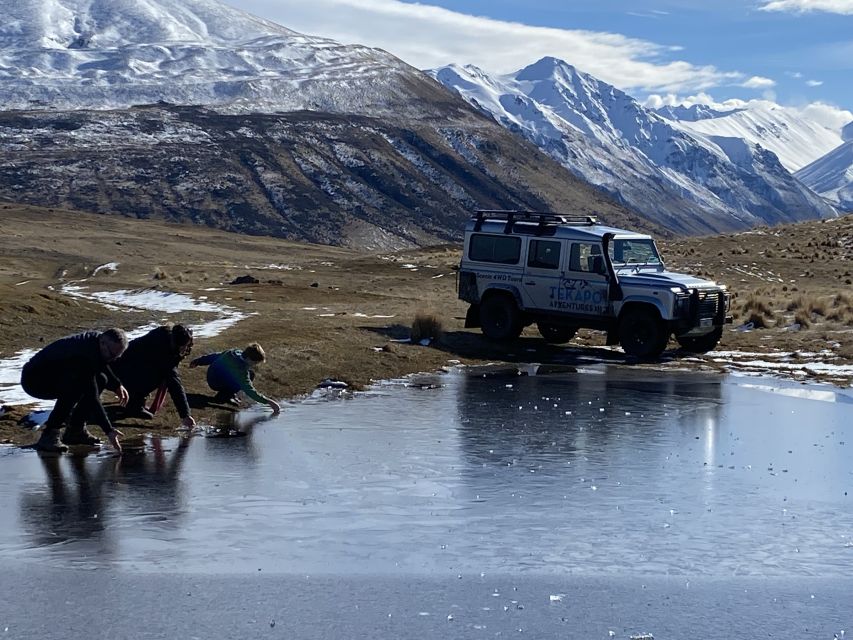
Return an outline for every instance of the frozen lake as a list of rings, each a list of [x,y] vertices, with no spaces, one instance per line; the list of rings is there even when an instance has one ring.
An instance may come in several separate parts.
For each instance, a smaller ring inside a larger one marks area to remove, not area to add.
[[[482,369],[388,383],[350,399],[315,398],[286,407],[280,417],[241,426],[244,436],[151,440],[145,450],[118,458],[103,454],[40,457],[32,451],[0,449],[0,588],[15,595],[0,605],[0,628],[17,637],[76,637],[68,628],[34,622],[28,611],[48,599],[57,620],[77,619],[81,605],[115,592],[124,613],[155,607],[159,613],[144,630],[98,619],[79,626],[79,638],[101,629],[106,637],[159,637],[293,637],[499,637],[529,631],[553,637],[624,637],[650,631],[656,638],[757,637],[795,631],[811,638],[851,632],[853,592],[853,399],[848,391],[763,379],[600,366],[579,371]],[[199,592],[210,598],[199,621]]]

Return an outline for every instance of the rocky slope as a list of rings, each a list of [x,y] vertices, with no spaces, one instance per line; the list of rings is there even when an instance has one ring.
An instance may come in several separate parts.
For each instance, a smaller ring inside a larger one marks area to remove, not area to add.
[[[361,248],[396,248],[428,244],[458,238],[472,208],[526,207],[599,215],[612,224],[644,229],[655,227],[570,175],[535,148],[461,105],[443,121],[413,123],[359,116],[300,112],[285,114],[222,114],[202,108],[157,106],[111,111],[42,112],[0,112],[0,144],[6,160],[0,165],[0,198],[10,201],[175,221],[191,221],[224,229]]]

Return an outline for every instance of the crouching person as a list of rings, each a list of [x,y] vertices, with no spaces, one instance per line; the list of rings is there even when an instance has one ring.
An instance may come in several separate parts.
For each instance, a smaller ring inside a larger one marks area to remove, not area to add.
[[[197,358],[190,363],[190,367],[208,365],[207,382],[211,389],[217,392],[215,399],[219,402],[234,404],[239,404],[237,394],[242,391],[249,397],[272,408],[273,413],[279,413],[280,407],[275,401],[262,395],[254,388],[253,381],[255,374],[254,369],[261,363],[265,361],[264,351],[258,343],[252,343],[242,350],[234,349],[210,354]]]
[[[21,382],[23,388],[29,395],[41,399],[55,399],[56,403],[46,422],[42,433],[34,448],[40,451],[59,453],[66,451],[68,445],[98,446],[101,441],[86,429],[86,422],[92,421],[99,425],[115,449],[120,452],[119,432],[113,428],[100,400],[100,395],[104,388],[114,390],[122,405],[127,404],[128,394],[108,365],[127,349],[127,338],[122,330],[114,328],[103,332],[91,331],[62,338],[44,347],[23,366]],[[60,430],[67,421],[65,432],[60,436]]]
[[[193,342],[192,330],[180,324],[172,326],[160,326],[130,342],[127,349],[114,365],[113,369],[129,392],[129,398],[126,409],[129,416],[148,419],[153,418],[153,413],[145,407],[147,396],[165,384],[184,426],[190,428],[195,426],[195,421],[191,415],[187,397],[178,370],[178,364],[191,353]]]

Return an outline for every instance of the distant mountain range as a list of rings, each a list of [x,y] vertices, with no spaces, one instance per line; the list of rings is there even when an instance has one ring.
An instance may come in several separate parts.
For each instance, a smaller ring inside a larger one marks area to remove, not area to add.
[[[845,126],[842,132],[843,143],[825,155],[799,170],[795,176],[815,191],[837,203],[839,207],[846,211],[853,211],[853,121]]]
[[[751,101],[747,107],[726,111],[713,110],[705,105],[693,105],[689,108],[683,107],[678,108],[666,107],[654,111],[677,124],[686,131],[708,137],[736,137],[757,144],[774,153],[785,168],[793,173],[836,148],[842,143],[841,133],[804,118],[797,110],[786,108],[769,101]]]
[[[720,113],[707,108],[668,112],[667,118],[644,107],[625,93],[555,58],[546,58],[507,76],[492,76],[475,67],[451,65],[431,72],[437,79],[496,120],[538,146],[573,172],[656,222],[681,231],[690,231],[682,223],[700,221],[707,231],[742,228],[749,225],[835,216],[834,208],[794,178],[774,153],[744,137],[747,130],[759,131],[763,119],[745,112]],[[713,132],[709,123],[730,119],[741,123],[739,131]],[[827,134],[824,146],[831,149],[832,142]],[[676,122],[669,119],[683,115],[686,120]],[[696,130],[700,125],[708,128],[705,134]]]
[[[0,153],[0,198],[34,204],[199,222],[235,230],[351,246],[395,248],[459,238],[463,222],[473,208],[533,208],[599,215],[612,224],[655,231],[709,233],[835,215],[834,209],[792,177],[773,153],[738,136],[696,133],[687,127],[733,116],[696,108],[678,123],[645,109],[624,93],[551,57],[506,77],[493,78],[472,67],[449,67],[435,73],[440,83],[384,51],[300,34],[213,0],[0,0]]]
[[[743,138],[774,152],[786,168],[805,185],[844,211],[853,211],[853,125],[851,121],[842,131],[833,130],[803,117],[799,111],[765,101],[751,101],[747,107],[722,112],[700,104],[689,107],[662,107],[655,112],[676,122],[686,131],[708,136],[733,136]]]

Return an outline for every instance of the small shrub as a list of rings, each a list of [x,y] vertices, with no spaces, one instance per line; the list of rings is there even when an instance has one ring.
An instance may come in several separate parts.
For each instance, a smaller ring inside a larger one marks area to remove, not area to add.
[[[853,307],[853,299],[845,293],[838,293],[834,298],[832,302],[832,306],[838,308],[848,308]]]
[[[773,310],[768,305],[764,300],[751,296],[743,303],[742,312],[745,313],[752,311],[765,316],[772,318],[774,314]]]
[[[443,326],[441,321],[435,314],[419,312],[415,317],[411,329],[411,342],[418,343],[424,339],[432,339],[436,341],[440,340],[443,334]]]

